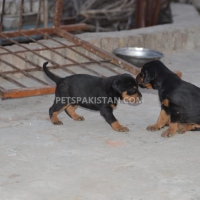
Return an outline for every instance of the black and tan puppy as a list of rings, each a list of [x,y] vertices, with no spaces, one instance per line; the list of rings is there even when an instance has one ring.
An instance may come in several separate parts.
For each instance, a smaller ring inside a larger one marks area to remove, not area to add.
[[[68,115],[76,121],[81,121],[85,119],[74,112],[78,106],[81,106],[93,110],[99,110],[101,114],[114,130],[122,132],[127,132],[128,128],[121,125],[119,123],[113,114],[113,109],[117,104],[116,99],[125,99],[128,101],[134,101],[142,96],[138,89],[138,86],[135,80],[131,75],[127,74],[118,75],[106,78],[102,78],[84,74],[73,75],[63,78],[58,77],[49,71],[46,66],[49,63],[47,62],[43,64],[43,69],[46,75],[52,80],[56,83],[55,100],[53,106],[49,110],[50,118],[53,124],[58,125],[63,123],[56,117],[61,110],[65,110]]]
[[[159,130],[165,126],[169,125],[168,129],[162,133],[162,137],[170,137],[174,136],[176,132],[183,133],[190,130],[197,130],[200,126],[200,88],[199,88],[192,84],[182,80],[179,76],[171,71],[160,61],[157,60],[146,63],[143,67],[140,74],[135,78],[140,87],[145,88],[150,88],[158,90],[160,102],[161,102],[161,112],[156,124],[148,126],[147,130],[151,131],[155,131]]]

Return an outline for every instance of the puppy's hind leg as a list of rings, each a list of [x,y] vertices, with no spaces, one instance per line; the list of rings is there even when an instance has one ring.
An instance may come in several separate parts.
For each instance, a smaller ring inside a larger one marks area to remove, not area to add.
[[[179,123],[177,132],[180,134],[182,134],[188,131],[199,131],[200,129],[200,124],[180,124]]]
[[[79,116],[75,111],[76,110],[78,106],[76,105],[69,105],[65,110],[65,111],[70,117],[76,121],[84,121],[84,117],[83,116]]]
[[[61,110],[65,109],[68,105],[65,105],[60,102],[58,102],[54,101],[54,103],[52,107],[50,107],[49,111],[49,115],[52,123],[55,125],[61,125],[63,124],[62,121],[59,120],[57,116]]]

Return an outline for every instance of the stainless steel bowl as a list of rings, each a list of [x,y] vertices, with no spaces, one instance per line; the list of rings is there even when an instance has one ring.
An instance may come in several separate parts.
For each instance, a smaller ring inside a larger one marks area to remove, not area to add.
[[[118,48],[114,50],[114,54],[119,57],[125,60],[126,61],[131,63],[137,66],[137,67],[141,67],[146,63],[153,60],[160,60],[165,55],[160,52],[155,50],[143,48],[141,47],[125,47],[123,48]]]

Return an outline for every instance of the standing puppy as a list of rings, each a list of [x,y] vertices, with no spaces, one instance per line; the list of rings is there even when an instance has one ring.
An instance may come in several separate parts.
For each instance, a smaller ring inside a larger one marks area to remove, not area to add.
[[[200,126],[200,89],[194,85],[185,81],[181,80],[181,78],[167,68],[161,61],[156,60],[147,63],[143,67],[140,74],[135,78],[140,87],[145,88],[154,89],[158,90],[159,94],[159,98],[161,103],[161,112],[156,124],[148,126],[147,130],[151,131],[155,131],[159,130],[165,126],[169,125],[168,129],[162,133],[161,137],[170,137],[174,136],[176,132],[183,133],[187,131],[193,130],[197,130]]]
[[[50,118],[53,124],[57,125],[61,125],[63,123],[56,117],[61,110],[65,110],[68,115],[72,118],[77,121],[82,121],[85,119],[74,112],[79,105],[92,110],[99,110],[101,114],[105,119],[112,127],[115,131],[124,132],[129,131],[127,127],[122,126],[113,115],[113,109],[117,104],[117,99],[124,99],[131,102],[136,102],[137,98],[141,98],[141,94],[138,89],[138,86],[134,78],[130,74],[125,74],[113,76],[106,78],[102,78],[84,74],[73,75],[63,78],[58,77],[49,71],[46,66],[49,63],[47,62],[43,64],[43,69],[46,75],[52,80],[56,83],[55,100],[53,106],[49,110]]]

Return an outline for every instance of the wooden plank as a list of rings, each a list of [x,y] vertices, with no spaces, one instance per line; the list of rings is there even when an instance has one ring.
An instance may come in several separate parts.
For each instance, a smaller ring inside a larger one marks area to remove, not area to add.
[[[19,98],[29,97],[32,96],[36,96],[48,94],[52,94],[55,93],[55,86],[50,85],[48,86],[35,88],[31,88],[15,89],[5,91],[1,91],[1,93],[0,94],[2,99]]]
[[[156,25],[158,21],[159,14],[161,9],[161,0],[156,0],[154,3],[155,6],[154,13],[152,21],[152,25]]]
[[[145,0],[136,0],[136,4],[135,19],[135,28],[139,28],[144,27],[144,6]]]

